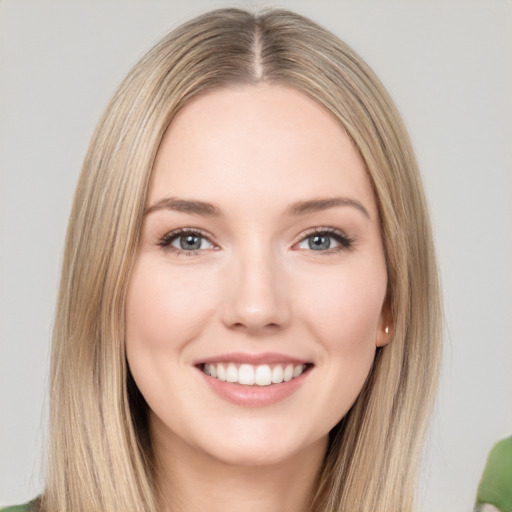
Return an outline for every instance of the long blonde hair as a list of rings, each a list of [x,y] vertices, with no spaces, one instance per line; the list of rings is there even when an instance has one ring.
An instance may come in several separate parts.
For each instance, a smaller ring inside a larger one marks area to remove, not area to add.
[[[125,295],[137,252],[147,190],[154,159],[164,132],[178,110],[192,98],[208,90],[232,84],[276,83],[292,86],[318,101],[341,122],[365,161],[379,209],[388,270],[388,303],[393,335],[392,342],[378,351],[369,377],[355,405],[331,433],[329,448],[309,508],[316,512],[402,512],[412,510],[418,461],[437,381],[440,350],[441,310],[438,280],[429,219],[420,178],[407,133],[388,94],[368,66],[342,41],[310,20],[284,10],[270,10],[257,15],[231,8],[207,13],[174,30],[142,58],[119,87],[101,119],[87,153],[74,200],[68,231],[54,332],[51,371],[50,423],[48,482],[39,507],[49,512],[158,511],[151,443],[147,429],[146,406],[130,376],[125,359],[124,340]]]

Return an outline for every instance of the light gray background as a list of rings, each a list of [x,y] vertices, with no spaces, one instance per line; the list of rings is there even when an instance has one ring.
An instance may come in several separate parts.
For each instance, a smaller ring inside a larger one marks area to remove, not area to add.
[[[494,441],[512,434],[512,264],[512,2],[508,0],[419,0],[283,1],[279,4],[312,17],[347,41],[369,62],[389,89],[405,119],[419,159],[432,212],[444,288],[446,319],[446,345],[441,387],[425,459],[419,497],[422,511],[470,511],[486,455]],[[0,272],[0,505],[25,501],[40,492],[47,398],[47,369],[50,334],[65,230],[75,184],[91,133],[113,90],[141,54],[171,28],[201,11],[234,3],[214,1],[100,0],[92,1],[0,0],[0,208],[1,233]],[[276,4],[247,1],[236,6],[263,6]]]

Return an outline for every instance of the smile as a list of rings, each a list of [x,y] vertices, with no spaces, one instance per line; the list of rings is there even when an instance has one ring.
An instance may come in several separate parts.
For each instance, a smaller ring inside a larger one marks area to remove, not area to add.
[[[207,375],[223,382],[234,383],[246,386],[268,386],[290,381],[301,376],[306,369],[308,365],[304,364],[261,364],[257,365],[247,364],[237,364],[233,362],[222,362],[222,363],[203,364],[201,370]]]

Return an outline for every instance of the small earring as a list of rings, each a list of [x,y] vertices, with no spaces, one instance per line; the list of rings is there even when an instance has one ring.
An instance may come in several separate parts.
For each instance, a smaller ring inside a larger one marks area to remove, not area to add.
[[[389,328],[387,325],[384,330],[385,334],[388,334],[389,332]]]

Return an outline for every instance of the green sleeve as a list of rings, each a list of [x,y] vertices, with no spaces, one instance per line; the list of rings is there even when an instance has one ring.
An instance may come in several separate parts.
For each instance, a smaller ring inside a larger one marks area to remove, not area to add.
[[[0,512],[29,512],[29,504],[24,504],[26,505],[18,505],[0,509]]]

